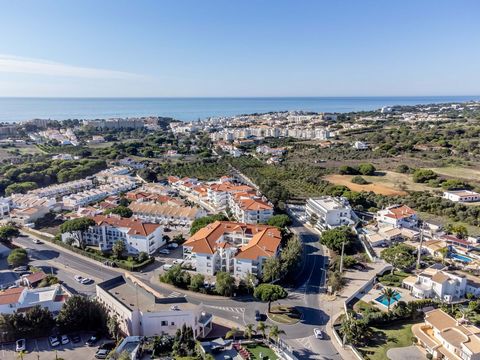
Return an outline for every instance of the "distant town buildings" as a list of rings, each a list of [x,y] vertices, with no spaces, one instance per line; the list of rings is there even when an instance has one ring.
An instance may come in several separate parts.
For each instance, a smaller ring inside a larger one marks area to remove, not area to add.
[[[137,118],[114,118],[110,119],[83,120],[83,125],[100,129],[142,129],[144,126],[144,120]]]

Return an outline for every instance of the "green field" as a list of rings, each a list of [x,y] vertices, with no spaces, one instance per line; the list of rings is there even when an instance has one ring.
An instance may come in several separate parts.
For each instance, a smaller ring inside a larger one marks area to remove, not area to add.
[[[387,351],[392,348],[404,347],[412,345],[412,333],[411,328],[414,323],[401,323],[390,326],[381,328],[372,327],[373,335],[367,347],[357,349],[363,354],[365,359],[374,360],[383,360],[387,359]]]
[[[462,167],[441,167],[437,168],[430,168],[432,170],[440,175],[467,180],[479,181],[480,177],[480,170],[472,168]]]

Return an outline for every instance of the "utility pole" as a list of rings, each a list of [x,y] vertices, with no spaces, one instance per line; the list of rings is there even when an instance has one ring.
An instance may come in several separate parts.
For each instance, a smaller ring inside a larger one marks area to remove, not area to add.
[[[423,238],[423,223],[420,219],[420,244],[418,250],[417,257],[417,261],[416,268],[419,269],[420,269],[420,265],[422,252]]]
[[[340,263],[340,267],[339,272],[342,273],[343,271],[343,261],[344,255],[345,241],[342,242],[341,258]]]

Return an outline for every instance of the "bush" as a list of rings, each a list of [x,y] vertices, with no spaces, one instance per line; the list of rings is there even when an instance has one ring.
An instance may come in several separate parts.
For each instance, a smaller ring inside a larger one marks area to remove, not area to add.
[[[361,176],[354,176],[351,180],[351,182],[357,184],[362,185],[366,185],[370,183]]]
[[[372,165],[374,164],[367,163],[363,163],[358,166],[358,172],[363,175],[374,175],[376,170],[376,168]]]
[[[410,167],[404,164],[403,164],[396,166],[396,170],[397,172],[405,174],[410,172]]]
[[[418,169],[414,171],[413,176],[413,181],[417,183],[425,183],[429,181],[430,180],[436,179],[438,176],[435,172],[429,169]]]
[[[342,175],[357,175],[358,173],[357,169],[356,169],[352,167],[347,165],[343,165],[338,169],[338,173]]]

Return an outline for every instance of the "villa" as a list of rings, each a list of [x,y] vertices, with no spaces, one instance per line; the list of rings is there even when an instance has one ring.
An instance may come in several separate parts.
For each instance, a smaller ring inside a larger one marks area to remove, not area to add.
[[[346,199],[327,196],[316,198],[311,198],[307,200],[306,207],[306,214],[308,220],[317,219],[314,226],[321,231],[326,229],[330,229],[339,226],[346,225],[348,226],[353,225],[352,214],[351,208]]]
[[[393,205],[377,212],[376,215],[376,219],[379,224],[387,224],[396,227],[413,228],[417,227],[418,223],[418,219],[417,215],[415,211],[409,207],[405,205]]]
[[[433,355],[433,359],[466,360],[476,360],[480,359],[480,328],[469,324],[465,320],[459,319],[458,321],[440,309],[435,309],[425,313],[424,323],[416,324],[412,326],[412,331],[417,340],[417,343],[425,349],[428,353]]]
[[[445,191],[443,194],[443,198],[447,199],[454,202],[475,202],[480,201],[480,195],[479,193],[468,190],[460,190],[452,191],[454,190],[450,191]]]
[[[277,228],[269,226],[223,221],[217,221],[199,230],[183,244],[183,251],[184,259],[191,259],[196,267],[197,272],[207,275],[214,275],[219,271],[228,272],[241,279],[250,273],[261,277],[263,265],[266,259],[279,256],[281,233]]]

